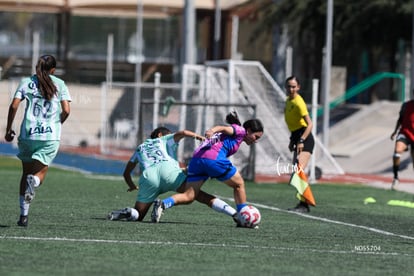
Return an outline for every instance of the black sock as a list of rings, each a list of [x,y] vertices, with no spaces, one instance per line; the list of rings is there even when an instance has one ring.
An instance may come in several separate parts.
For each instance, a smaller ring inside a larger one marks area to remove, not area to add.
[[[394,165],[393,168],[394,179],[398,179],[398,175],[399,167],[398,165]]]

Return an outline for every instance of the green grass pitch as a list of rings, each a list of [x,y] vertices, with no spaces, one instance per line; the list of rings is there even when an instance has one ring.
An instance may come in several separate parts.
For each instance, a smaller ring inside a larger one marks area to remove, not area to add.
[[[1,218],[0,223],[0,275],[244,275],[411,275],[414,270],[414,209],[387,205],[388,200],[413,201],[413,194],[372,188],[360,185],[342,185],[314,184],[312,188],[318,205],[307,216],[285,211],[296,204],[295,193],[292,187],[285,184],[264,184],[246,183],[248,201],[262,212],[262,220],[259,229],[236,228],[232,219],[196,202],[188,206],[178,206],[166,211],[159,224],[151,224],[149,214],[142,223],[105,220],[108,211],[134,205],[136,193],[126,193],[127,187],[119,175],[113,177],[81,174],[77,172],[51,168],[44,184],[38,190],[30,209],[29,226],[24,229],[15,225],[19,215],[18,196],[18,186],[21,170],[19,160],[1,156],[0,163]],[[214,181],[208,181],[203,188],[232,204],[232,190],[224,184]],[[363,200],[368,197],[376,198],[376,203],[364,205]]]

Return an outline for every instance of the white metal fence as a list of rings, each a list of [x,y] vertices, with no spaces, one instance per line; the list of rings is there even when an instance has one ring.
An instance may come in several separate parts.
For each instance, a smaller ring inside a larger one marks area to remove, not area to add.
[[[260,63],[240,61],[211,62],[205,66],[195,65],[185,65],[182,83],[161,83],[161,76],[157,73],[154,83],[103,83],[101,87],[69,84],[69,89],[73,99],[71,106],[72,113],[62,129],[62,150],[80,151],[84,153],[90,152],[113,158],[128,158],[137,145],[150,135],[152,130],[159,126],[166,126],[173,131],[189,129],[201,134],[210,127],[217,124],[224,124],[225,115],[232,110],[237,110],[242,122],[253,117],[261,119],[264,124],[264,136],[253,148],[243,144],[238,153],[231,159],[248,178],[252,178],[255,173],[271,175],[279,174],[278,165],[291,163],[292,155],[288,149],[289,138],[290,134],[284,122],[284,109],[285,95],[281,88],[277,85]],[[316,166],[321,167],[324,173],[341,174],[342,170],[316,137],[315,155]],[[179,158],[184,162],[189,159],[196,145],[194,141],[185,141],[179,148]],[[3,91],[9,91],[4,99],[0,101],[5,111],[18,81],[3,82],[1,83]],[[20,121],[21,112],[16,119],[16,123]]]

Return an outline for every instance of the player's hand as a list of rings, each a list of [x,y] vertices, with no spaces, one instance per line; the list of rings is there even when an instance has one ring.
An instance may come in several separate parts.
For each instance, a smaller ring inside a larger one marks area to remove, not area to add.
[[[213,130],[212,129],[208,129],[207,131],[206,129],[205,136],[207,139],[211,138],[214,134]]]
[[[138,188],[137,186],[134,187],[130,187],[127,191],[127,192],[131,192],[139,189]]]
[[[300,154],[304,148],[304,144],[302,143],[298,143],[296,147],[298,155],[299,154]]]
[[[295,146],[294,143],[290,142],[288,147],[291,153],[292,152],[295,150]]]
[[[186,173],[187,175],[188,170],[188,167],[182,167],[181,169],[185,175]]]
[[[5,139],[8,143],[9,142],[13,141],[15,134],[16,133],[12,130],[10,130],[6,133],[5,138]]]

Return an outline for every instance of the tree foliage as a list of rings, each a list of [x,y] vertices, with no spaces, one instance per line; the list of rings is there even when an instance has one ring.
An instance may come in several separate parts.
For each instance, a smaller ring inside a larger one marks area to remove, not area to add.
[[[385,63],[389,70],[396,71],[395,55],[397,54],[399,42],[404,41],[406,45],[411,45],[413,0],[371,0],[367,1],[355,0],[334,0],[333,49],[333,64],[345,66],[351,71],[358,72],[359,61],[363,52],[367,53],[370,58],[370,74],[379,70],[379,61],[383,67]],[[310,55],[314,56],[313,61],[322,59],[322,49],[325,44],[327,4],[328,0],[278,0],[270,1],[262,1],[260,10],[263,14],[263,20],[256,32],[272,31],[274,26],[286,24],[288,27],[291,44],[294,48],[295,56],[299,55],[304,60],[302,66],[311,67],[315,65],[306,62]],[[312,74],[317,73],[314,68],[309,70],[313,70]]]

